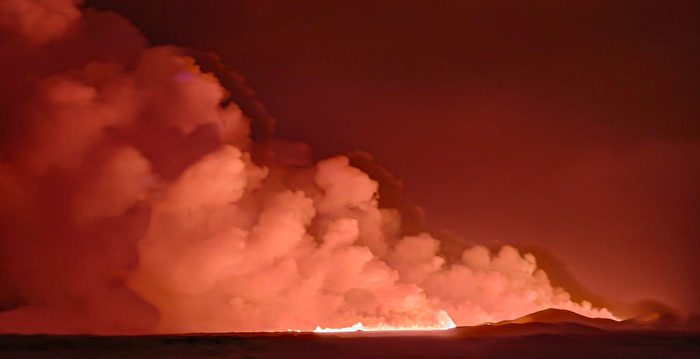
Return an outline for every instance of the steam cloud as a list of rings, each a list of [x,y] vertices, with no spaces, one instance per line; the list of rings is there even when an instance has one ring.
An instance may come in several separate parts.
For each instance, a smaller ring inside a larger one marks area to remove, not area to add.
[[[0,110],[3,115],[0,181],[0,331],[60,333],[128,333],[306,329],[348,326],[360,321],[366,326],[434,326],[444,319],[440,311],[446,311],[458,326],[510,319],[549,307],[568,309],[592,317],[612,317],[608,311],[572,301],[565,290],[553,286],[532,256],[506,246],[495,252],[480,246],[468,247],[453,257],[444,254],[450,243],[438,241],[429,234],[407,230],[399,210],[378,205],[378,182],[339,155],[311,165],[305,145],[274,140],[252,141],[249,120],[212,74],[202,72],[193,59],[176,47],[147,47],[143,36],[119,15],[80,8],[71,0],[3,0],[0,5]]]

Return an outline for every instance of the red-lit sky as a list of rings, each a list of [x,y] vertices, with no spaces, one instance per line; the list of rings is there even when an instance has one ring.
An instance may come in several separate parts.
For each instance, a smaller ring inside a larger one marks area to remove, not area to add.
[[[694,1],[422,1],[313,1],[291,2],[208,0],[195,1],[150,0],[95,0],[87,4],[126,15],[153,44],[175,44],[218,53],[225,65],[238,70],[276,121],[276,137],[307,142],[317,158],[359,150],[366,151],[404,182],[405,197],[424,208],[429,227],[452,231],[471,243],[511,243],[544,247],[560,258],[581,283],[598,293],[627,302],[652,297],[686,310],[699,311],[700,195],[700,5]]]

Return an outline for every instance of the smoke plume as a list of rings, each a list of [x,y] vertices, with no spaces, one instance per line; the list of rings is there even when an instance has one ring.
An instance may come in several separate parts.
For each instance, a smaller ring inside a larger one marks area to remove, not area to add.
[[[360,321],[366,326],[439,326],[446,312],[458,326],[510,319],[546,308],[563,308],[594,317],[612,317],[609,311],[573,301],[564,289],[553,286],[532,255],[507,246],[495,251],[476,245],[453,254],[455,246],[420,230],[420,214],[415,208],[384,197],[376,176],[391,176],[374,168],[374,178],[351,164],[349,157],[339,156],[312,163],[306,145],[251,136],[251,127],[268,128],[250,121],[213,74],[204,72],[193,58],[177,47],[148,47],[143,36],[119,15],[85,9],[69,0],[5,0],[0,3],[0,89],[1,134],[0,191],[0,331],[58,333],[153,333],[305,329],[348,326]],[[371,162],[371,158],[356,154],[351,163]]]

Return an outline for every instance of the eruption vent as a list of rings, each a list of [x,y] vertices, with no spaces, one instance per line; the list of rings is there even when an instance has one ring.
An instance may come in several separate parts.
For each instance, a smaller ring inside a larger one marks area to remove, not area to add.
[[[590,317],[612,317],[608,311],[572,301],[564,289],[553,287],[532,256],[506,246],[495,252],[480,246],[464,249],[458,258],[448,261],[442,253],[446,245],[425,232],[407,233],[399,210],[378,205],[378,182],[340,156],[309,164],[304,146],[275,140],[255,142],[249,136],[250,122],[212,74],[205,73],[176,47],[146,47],[143,37],[119,15],[89,10],[80,11],[70,0],[3,0],[0,4],[0,111],[8,116],[2,124],[2,154],[0,158],[1,332],[90,333],[165,333],[342,328],[361,322],[364,329],[434,329],[511,319],[546,308],[564,308]]]

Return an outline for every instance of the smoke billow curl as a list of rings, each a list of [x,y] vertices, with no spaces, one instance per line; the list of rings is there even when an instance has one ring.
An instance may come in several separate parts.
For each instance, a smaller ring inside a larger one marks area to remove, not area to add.
[[[607,310],[572,301],[565,290],[552,285],[533,257],[507,245],[495,252],[477,245],[448,260],[443,249],[449,245],[424,232],[407,234],[400,210],[379,205],[378,182],[340,155],[309,165],[305,146],[276,140],[252,141],[250,121],[212,74],[202,72],[193,59],[176,47],[147,47],[142,36],[125,19],[111,13],[80,9],[70,0],[6,0],[0,3],[0,109],[4,115],[0,175],[0,331],[60,333],[144,333],[306,329],[347,326],[360,321],[366,326],[433,326],[445,310],[458,326],[510,319],[546,308],[560,308],[595,317],[613,317]]]

